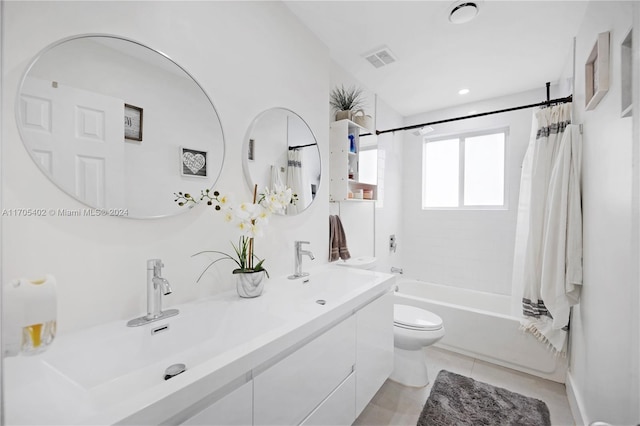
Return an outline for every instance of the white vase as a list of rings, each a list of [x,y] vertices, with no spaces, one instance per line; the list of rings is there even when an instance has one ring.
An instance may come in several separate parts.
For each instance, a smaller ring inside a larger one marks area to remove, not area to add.
[[[247,272],[243,272],[234,274],[236,278],[236,288],[240,297],[247,298],[252,298],[260,296],[262,293],[264,286],[266,271],[262,270],[261,271]]]

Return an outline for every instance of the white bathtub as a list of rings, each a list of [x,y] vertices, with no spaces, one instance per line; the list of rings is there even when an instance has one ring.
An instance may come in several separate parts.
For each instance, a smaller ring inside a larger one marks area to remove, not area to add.
[[[399,291],[395,295],[397,303],[420,307],[439,315],[443,320],[446,333],[444,338],[434,345],[452,351],[561,383],[565,381],[567,365],[566,358],[556,357],[540,342],[533,335],[519,330],[519,319],[510,315],[510,296],[499,295],[413,280],[401,279],[397,282]]]

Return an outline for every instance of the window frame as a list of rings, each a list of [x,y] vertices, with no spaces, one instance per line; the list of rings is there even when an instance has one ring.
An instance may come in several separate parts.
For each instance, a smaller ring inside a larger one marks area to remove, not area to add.
[[[422,142],[422,148],[421,165],[422,169],[421,196],[421,204],[422,210],[437,210],[462,211],[485,210],[503,211],[508,209],[508,153],[509,127],[498,127],[480,130],[457,133],[444,134],[428,137],[423,137]],[[504,133],[503,168],[503,205],[464,205],[465,149],[465,142],[467,138]],[[425,206],[426,184],[426,169],[425,165],[426,145],[429,143],[452,139],[458,139],[458,206],[453,206],[435,207]]]

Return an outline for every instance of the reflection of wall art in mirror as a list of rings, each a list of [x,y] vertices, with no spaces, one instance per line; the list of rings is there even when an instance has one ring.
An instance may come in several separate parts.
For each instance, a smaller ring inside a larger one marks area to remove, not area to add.
[[[127,104],[125,104],[124,109],[124,131],[125,139],[137,141],[142,141],[143,117],[143,110],[142,108]]]
[[[252,161],[255,160],[255,140],[253,139],[249,139],[248,150],[248,160]]]
[[[207,177],[207,152],[203,151],[184,148],[180,148],[181,170],[182,176]]]

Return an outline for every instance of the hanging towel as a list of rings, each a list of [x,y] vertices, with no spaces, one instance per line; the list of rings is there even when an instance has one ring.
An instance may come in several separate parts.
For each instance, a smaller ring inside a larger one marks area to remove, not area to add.
[[[525,327],[538,332],[559,352],[563,350],[569,323],[570,307],[579,302],[582,283],[582,222],[580,184],[581,162],[581,138],[578,125],[568,125],[560,143],[556,159],[550,176],[547,205],[545,211],[544,236],[542,244],[540,287],[540,294],[551,317],[546,316],[536,321],[526,321]]]
[[[335,215],[329,215],[330,229],[330,239],[329,261],[335,261],[339,259],[347,260],[351,257],[347,245],[345,233],[339,216]]]

